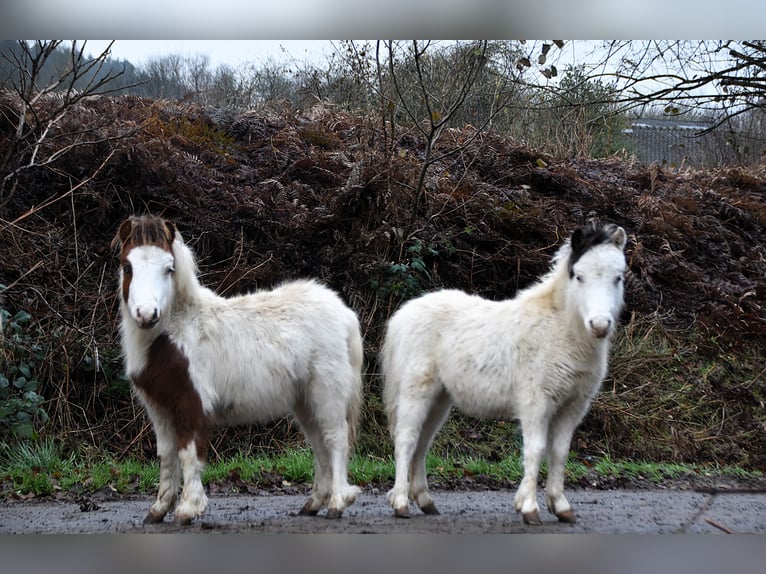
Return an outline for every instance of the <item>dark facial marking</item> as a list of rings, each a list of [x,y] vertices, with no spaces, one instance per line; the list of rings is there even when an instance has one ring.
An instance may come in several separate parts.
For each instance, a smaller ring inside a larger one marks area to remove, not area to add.
[[[125,303],[127,304],[130,290],[130,286],[132,279],[132,269],[126,259],[124,261],[121,257],[121,264],[123,272],[122,275],[122,296]]]
[[[611,224],[601,226],[594,222],[575,229],[570,240],[571,252],[568,263],[568,270],[570,279],[574,277],[573,267],[580,258],[591,248],[598,245],[604,244],[609,242],[617,229],[617,225]]]
[[[209,425],[203,410],[201,400],[191,381],[188,369],[189,361],[165,333],[155,339],[149,347],[146,366],[138,375],[133,377],[133,384],[144,392],[150,403],[169,419],[176,434],[179,449],[185,447],[194,440],[199,460],[206,460],[208,442]]]

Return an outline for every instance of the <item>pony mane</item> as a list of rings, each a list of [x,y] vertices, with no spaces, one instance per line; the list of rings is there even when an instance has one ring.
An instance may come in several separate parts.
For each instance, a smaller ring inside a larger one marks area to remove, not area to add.
[[[590,222],[575,229],[571,235],[561,246],[554,255],[552,259],[551,270],[541,279],[547,279],[561,271],[564,266],[570,279],[574,276],[573,268],[579,259],[589,250],[594,247],[615,241],[615,236],[620,228],[616,224],[610,223],[602,225],[592,220]]]
[[[140,216],[131,216],[122,223],[113,241],[113,247],[119,247],[121,257],[133,248],[143,246],[155,246],[172,253],[174,257],[175,283],[177,294],[183,299],[188,299],[194,296],[201,286],[197,277],[197,266],[195,258],[191,250],[185,243],[182,236],[173,223],[161,217],[147,214]]]
[[[571,279],[573,275],[573,267],[580,258],[590,249],[596,246],[608,243],[614,240],[616,234],[620,228],[616,225],[611,223],[602,225],[592,219],[586,224],[575,229],[555,253],[552,258],[549,271],[540,277],[537,282],[528,288],[535,296],[550,296],[557,285],[563,285],[559,282],[566,276]]]
[[[197,276],[198,269],[195,257],[192,251],[185,243],[180,232],[176,231],[172,247],[172,251],[175,258],[175,283],[177,294],[182,300],[188,300],[197,296],[201,290],[207,290],[201,285]]]
[[[123,253],[134,247],[149,245],[154,245],[164,249],[170,251],[177,231],[173,224],[159,217],[150,215],[131,216],[121,224],[112,245],[120,248]]]
[[[590,249],[596,246],[612,242],[619,227],[612,223],[601,225],[592,219],[588,224],[577,228],[573,233],[569,241],[570,251],[567,261],[567,268],[571,279],[574,275],[573,267],[580,258]]]

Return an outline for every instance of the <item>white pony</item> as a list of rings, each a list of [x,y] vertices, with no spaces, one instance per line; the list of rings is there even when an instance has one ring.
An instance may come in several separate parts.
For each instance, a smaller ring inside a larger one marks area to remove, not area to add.
[[[327,517],[338,518],[361,490],[347,482],[348,458],[360,412],[363,351],[358,317],[333,291],[313,281],[294,281],[276,289],[224,299],[198,282],[194,257],[173,224],[156,216],[131,217],[121,224],[114,242],[120,249],[120,285],[121,339],[127,374],[153,425],[161,464],[158,496],[144,522],[161,522],[177,500],[180,469],[184,487],[173,519],[186,525],[205,511],[208,500],[199,476],[205,464],[210,430],[216,425],[265,422],[290,412],[295,416],[312,447],[315,461],[313,491],[300,513],[314,516],[327,505]]]
[[[381,352],[382,373],[385,378],[383,394],[395,449],[396,482],[387,497],[397,517],[409,517],[409,501],[414,501],[425,514],[438,514],[427,485],[425,458],[435,433],[441,428],[452,405],[468,415],[486,418],[518,418],[523,436],[524,476],[515,497],[515,507],[527,524],[540,524],[537,496],[538,469],[546,452],[548,461],[547,506],[563,522],[575,522],[575,515],[564,494],[564,469],[574,430],[584,416],[607,371],[610,340],[623,305],[626,232],[612,223],[602,227],[594,223],[576,230],[554,256],[551,270],[534,285],[518,293],[514,299],[495,302],[454,290],[441,290],[407,302],[389,320]]]

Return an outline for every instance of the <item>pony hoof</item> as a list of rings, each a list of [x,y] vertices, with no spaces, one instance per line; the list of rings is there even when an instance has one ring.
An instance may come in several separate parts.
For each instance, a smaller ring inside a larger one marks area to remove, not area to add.
[[[165,515],[156,513],[150,510],[144,519],[142,524],[155,524],[163,522]]]
[[[307,502],[301,509],[298,513],[299,516],[316,516],[319,511],[318,507],[317,509],[312,508],[311,504]]]
[[[327,519],[340,519],[343,513],[343,510],[333,509],[328,509],[326,516]]]
[[[394,511],[394,516],[398,518],[410,518],[410,516],[409,509],[405,507],[406,508],[395,508]]]
[[[429,502],[429,503],[422,506],[421,509],[422,512],[427,515],[440,515],[440,513],[433,502]]]
[[[573,511],[571,509],[557,514],[558,520],[563,523],[574,524],[576,523],[576,517]]]
[[[536,510],[526,513],[522,513],[523,523],[530,525],[541,525],[542,523],[539,516],[539,512]]]
[[[186,526],[191,525],[192,521],[193,521],[193,517],[189,516],[185,516],[181,515],[182,516],[175,516],[173,522],[175,525],[180,526]]]

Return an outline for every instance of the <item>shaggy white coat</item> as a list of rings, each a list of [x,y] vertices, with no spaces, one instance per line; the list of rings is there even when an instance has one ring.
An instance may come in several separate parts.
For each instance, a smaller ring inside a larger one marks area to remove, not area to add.
[[[121,334],[127,374],[130,378],[144,369],[148,349],[155,337],[164,332],[189,360],[189,376],[201,400],[205,414],[213,424],[223,425],[265,422],[293,412],[311,445],[315,460],[314,489],[302,513],[315,514],[322,506],[328,506],[328,516],[339,516],[361,490],[347,482],[347,461],[361,405],[362,338],[357,316],[335,292],[311,280],[293,281],[275,289],[224,299],[198,282],[193,254],[176,231],[172,254],[156,246],[142,246],[132,249],[127,258],[133,270],[128,303],[121,298]],[[179,451],[175,433],[168,420],[138,391],[154,427],[161,466],[159,493],[149,513],[155,519],[166,514],[177,498],[179,462],[184,477],[183,493],[175,512],[175,521],[186,522],[204,513],[208,502],[199,476],[205,463],[198,459],[194,442]],[[149,329],[138,327],[142,319],[155,313],[160,316],[156,325]]]
[[[514,299],[495,302],[454,290],[441,290],[407,302],[389,320],[381,353],[385,403],[395,447],[396,480],[387,497],[397,516],[409,516],[408,504],[411,499],[426,513],[437,513],[426,481],[425,458],[435,433],[440,429],[452,405],[467,414],[479,417],[519,419],[523,435],[524,476],[515,498],[515,506],[527,523],[540,523],[536,493],[539,465],[547,451],[548,460],[547,505],[563,521],[574,521],[574,515],[563,493],[564,468],[573,432],[586,412],[607,371],[609,341],[623,304],[623,287],[625,231],[617,227],[609,242],[589,248],[574,266],[572,279],[566,266],[571,250],[568,240],[555,255],[551,271],[536,284],[518,293]]]

